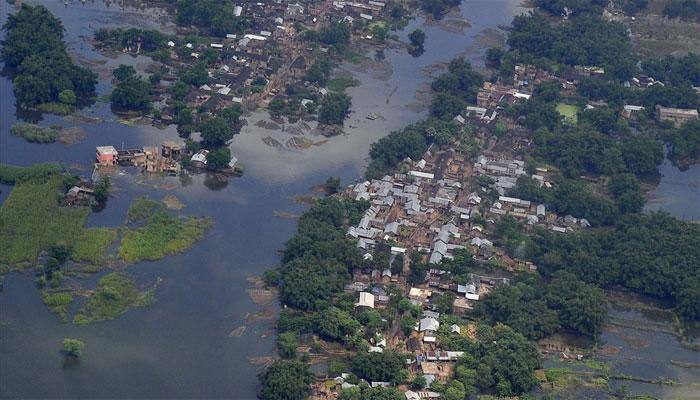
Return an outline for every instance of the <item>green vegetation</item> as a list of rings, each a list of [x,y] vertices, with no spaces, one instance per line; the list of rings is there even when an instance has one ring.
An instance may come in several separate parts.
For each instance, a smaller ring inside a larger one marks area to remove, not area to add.
[[[60,94],[70,89],[74,97],[83,99],[93,95],[98,75],[84,68],[74,65],[67,52],[63,37],[63,27],[61,21],[53,16],[46,7],[40,5],[33,7],[23,3],[20,9],[15,15],[10,15],[3,29],[6,33],[0,56],[5,66],[16,70],[13,80],[13,87],[17,103],[23,107],[35,107],[44,103],[58,103]],[[64,94],[63,100],[68,100],[68,96]]]
[[[318,114],[318,121],[323,124],[341,125],[349,113],[349,111],[351,104],[351,98],[347,95],[343,93],[330,93],[323,98]]]
[[[220,147],[225,145],[228,141],[232,139],[234,135],[234,131],[224,118],[220,117],[213,117],[206,120],[200,124],[200,128],[202,136],[202,144],[206,146]]]
[[[458,348],[466,353],[457,363],[454,379],[461,384],[460,389],[467,393],[475,393],[477,388],[481,390],[494,390],[500,396],[511,396],[528,392],[537,384],[533,374],[534,370],[541,367],[541,357],[535,344],[528,341],[525,337],[508,326],[501,324],[492,327],[485,325],[480,325],[476,331],[478,341],[470,341],[456,334],[444,334],[450,337],[458,337],[463,340],[454,341],[453,350]]]
[[[631,52],[632,46],[625,26],[618,22],[610,22],[590,13],[578,13],[571,19],[562,24],[550,24],[546,18],[538,13],[514,17],[508,41],[511,51],[516,51],[524,57],[539,60],[545,63],[553,64],[598,66],[604,68],[606,75],[622,80],[629,79],[634,69],[634,63]],[[557,8],[558,15],[564,8]],[[538,3],[553,3],[545,0]]]
[[[671,18],[678,18],[692,20],[696,20],[700,19],[700,4],[695,0],[670,0],[663,9],[663,14]]]
[[[408,37],[410,41],[409,53],[415,56],[421,55],[424,51],[424,43],[426,36],[425,32],[420,29],[416,29],[410,33]]]
[[[131,48],[135,49],[139,45],[142,50],[146,52],[152,52],[166,48],[166,44],[169,39],[169,37],[156,30],[150,30],[135,28],[119,28],[113,29],[105,28],[101,28],[95,31],[95,39],[105,45],[110,47],[114,50],[120,51],[125,48]]]
[[[330,80],[326,83],[329,90],[337,92],[343,92],[350,87],[354,87],[359,85],[359,81],[355,79],[351,76],[343,75]]]
[[[435,18],[439,18],[443,15],[447,13],[451,8],[459,6],[461,4],[461,0],[420,0],[419,4],[422,10],[427,13],[431,14]]]
[[[144,260],[156,260],[166,256],[182,252],[204,237],[204,233],[212,224],[212,219],[192,217],[183,218],[170,216],[167,212],[160,210],[149,216],[145,226],[134,229],[125,229],[118,252],[119,257],[127,262],[132,263]]]
[[[631,214],[621,217],[616,226],[611,229],[588,230],[574,235],[555,235],[543,232],[535,236],[532,251],[535,261],[545,275],[551,275],[560,270],[566,270],[584,281],[606,286],[617,285],[652,296],[674,299],[679,313],[687,321],[700,321],[700,293],[697,289],[700,282],[699,270],[700,256],[696,249],[700,247],[700,227],[696,224],[680,221],[660,212],[651,215]]]
[[[65,338],[62,343],[63,347],[64,354],[67,356],[76,357],[80,357],[85,346],[84,342],[78,339]]]
[[[369,382],[375,381],[401,383],[407,379],[407,371],[405,368],[405,361],[406,357],[404,354],[391,350],[387,350],[383,352],[358,353],[352,360],[352,371],[359,377],[365,379]]]
[[[133,278],[126,274],[121,272],[112,272],[101,278],[93,296],[88,299],[88,300],[75,316],[74,323],[81,325],[85,325],[96,322],[113,319],[132,308],[149,306],[153,301],[153,291],[149,290],[141,292],[137,289]]]
[[[607,303],[603,291],[595,286],[579,281],[576,277],[561,270],[549,283],[540,286],[534,277],[517,280],[513,285],[502,285],[477,304],[475,312],[493,323],[501,322],[509,326],[532,341],[553,334],[561,328],[578,333],[595,337],[599,334],[607,313]]]
[[[668,136],[668,141],[671,146],[669,157],[676,162],[682,161],[680,162],[690,163],[699,159],[700,159],[700,121],[689,121],[681,127],[677,129],[673,129]]]
[[[112,106],[116,110],[147,112],[152,108],[150,95],[151,87],[151,83],[137,76],[136,72],[132,66],[121,65],[112,72],[117,83],[110,97]]]
[[[0,264],[7,264],[11,266],[24,262],[34,263],[40,251],[56,244],[64,243],[72,247],[83,238],[83,225],[90,211],[87,207],[68,208],[60,205],[61,195],[63,188],[63,181],[61,176],[53,175],[43,180],[31,180],[16,185],[0,209]]]
[[[359,385],[356,387],[352,387],[342,390],[342,392],[338,399],[341,400],[405,400],[405,395],[395,388],[388,388],[380,387],[372,388],[365,384],[366,385]]]
[[[72,251],[71,258],[76,261],[81,262],[88,262],[96,265],[104,262],[105,258],[105,251],[110,244],[114,243],[117,237],[117,230],[113,228],[107,228],[102,227],[98,228],[85,228],[74,245]]]
[[[340,21],[335,21],[319,30],[318,37],[320,42],[326,45],[332,46],[339,51],[344,51],[350,41],[351,33],[350,26],[344,22]]]
[[[556,111],[563,117],[565,122],[571,125],[576,125],[578,121],[577,115],[579,111],[578,107],[574,105],[571,105],[563,103],[558,103],[556,106]]]
[[[462,57],[457,57],[449,63],[447,72],[437,77],[431,84],[431,88],[435,94],[430,107],[430,114],[436,118],[451,119],[463,111],[468,103],[474,103],[479,89],[482,85],[483,81],[483,77],[477,72],[472,69],[471,64]]]
[[[283,265],[279,268],[280,276],[280,297],[283,304],[302,310],[315,310],[325,308],[332,297],[342,292],[343,287],[350,279],[349,271],[352,267],[359,264],[359,256],[356,251],[355,243],[346,236],[345,225],[357,222],[367,206],[364,202],[354,203],[343,201],[331,197],[319,200],[311,209],[300,218],[298,232],[286,243],[282,259]]]
[[[308,397],[311,391],[311,385],[314,381],[314,376],[309,370],[307,365],[295,360],[277,360],[259,375],[260,382],[262,387],[259,396],[262,400],[302,400]]]
[[[242,17],[235,17],[233,10],[235,3],[231,0],[167,0],[176,5],[176,22],[180,25],[188,26],[193,25],[208,31],[213,35],[222,37],[229,33],[243,33],[250,25],[249,19]]]
[[[150,199],[150,198],[143,196],[134,200],[127,211],[127,222],[137,222],[146,221],[147,219],[158,211],[163,210],[165,206],[162,202]]]
[[[40,163],[27,167],[23,167],[5,164],[0,164],[0,183],[7,184],[12,184],[24,182],[36,178],[46,178],[51,175],[56,175],[61,173],[62,169],[60,165],[56,163]]]
[[[68,309],[73,300],[73,295],[69,292],[65,291],[59,292],[54,292],[44,291],[41,295],[41,299],[52,312],[59,316],[62,321],[65,322],[67,321]]]

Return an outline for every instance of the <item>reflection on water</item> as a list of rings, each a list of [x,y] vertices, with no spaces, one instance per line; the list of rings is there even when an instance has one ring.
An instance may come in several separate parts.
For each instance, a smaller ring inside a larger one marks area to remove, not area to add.
[[[663,210],[678,218],[693,221],[700,221],[700,164],[693,165],[684,171],[680,170],[667,159],[663,163],[659,168],[661,179],[657,187],[650,193],[648,202],[645,207],[645,211],[650,211]]]

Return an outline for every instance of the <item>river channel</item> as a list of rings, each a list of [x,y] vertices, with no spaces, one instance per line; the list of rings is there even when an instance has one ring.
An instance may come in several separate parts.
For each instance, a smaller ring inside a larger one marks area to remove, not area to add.
[[[201,174],[188,179],[170,178],[148,179],[126,170],[113,178],[115,190],[105,209],[89,217],[90,226],[116,226],[122,223],[131,200],[144,194],[158,200],[169,194],[186,204],[181,213],[212,216],[215,224],[202,242],[183,254],[128,267],[140,284],[147,285],[159,278],[163,280],[156,292],[156,302],[148,308],[132,310],[112,321],[82,327],[59,322],[40,301],[32,275],[13,273],[5,277],[0,297],[0,398],[255,398],[259,365],[250,361],[274,353],[274,335],[268,313],[254,318],[263,309],[249,297],[250,279],[278,262],[278,251],[295,230],[296,221],[274,215],[300,215],[306,206],[294,202],[293,197],[306,194],[329,176],[340,176],[345,184],[361,178],[370,144],[392,131],[424,117],[427,85],[435,69],[460,53],[480,66],[486,48],[505,34],[497,27],[509,24],[513,16],[524,11],[517,0],[463,0],[460,12],[447,18],[453,21],[434,25],[418,17],[396,35],[406,41],[407,33],[419,26],[426,32],[425,53],[416,59],[400,48],[386,50],[379,54],[368,48],[368,63],[343,65],[339,70],[352,73],[361,85],[347,90],[353,99],[352,115],[346,122],[346,133],[304,150],[266,144],[262,139],[269,137],[283,144],[293,136],[289,130],[261,128],[257,122],[268,119],[264,113],[252,113],[241,133],[234,138],[231,151],[246,167],[244,176],[224,182]],[[31,144],[10,135],[10,127],[18,119],[10,80],[0,78],[0,162],[24,166],[52,160],[89,176],[95,146],[107,144],[119,146],[159,145],[164,139],[177,139],[176,129],[122,124],[103,101],[79,112],[88,118],[22,116],[45,126],[54,125],[83,128],[87,136],[77,144]],[[143,69],[151,60],[126,56],[107,58],[96,52],[89,41],[95,29],[104,26],[138,26],[173,30],[164,10],[128,8],[99,0],[83,3],[71,0],[66,8],[62,1],[31,2],[44,4],[64,22],[69,52],[84,64],[101,72],[98,97],[110,93],[109,69],[123,62]],[[80,362],[66,364],[59,350],[63,337],[81,338],[87,344]],[[1,23],[13,7],[0,0]],[[0,186],[0,202],[6,198],[12,187]],[[380,116],[375,121],[365,118],[370,112]]]

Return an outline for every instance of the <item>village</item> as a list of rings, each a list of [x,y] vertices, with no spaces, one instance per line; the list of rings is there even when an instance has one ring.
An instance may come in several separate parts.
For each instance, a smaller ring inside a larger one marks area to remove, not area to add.
[[[532,144],[531,136],[518,122],[503,112],[504,108],[533,97],[530,87],[545,82],[557,81],[563,90],[573,93],[581,78],[605,73],[600,67],[578,67],[561,78],[532,66],[516,64],[513,83],[509,84],[485,82],[477,94],[477,106],[468,106],[452,120],[458,125],[475,127],[483,148],[476,157],[471,157],[456,145],[442,146],[433,143],[420,160],[404,159],[395,173],[349,186],[341,196],[351,200],[369,202],[369,207],[357,225],[349,228],[346,235],[355,239],[367,266],[354,270],[352,283],[344,289],[356,297],[356,311],[387,308],[390,301],[389,291],[397,289],[423,311],[411,334],[401,338],[395,327],[376,335],[368,352],[382,352],[386,349],[398,350],[409,356],[406,360],[410,381],[417,377],[425,378],[424,390],[401,387],[407,400],[439,398],[441,393],[429,390],[431,382],[448,382],[454,374],[454,364],[464,353],[440,346],[439,330],[473,337],[474,326],[454,324],[442,329],[435,299],[449,292],[454,298],[452,309],[455,316],[469,313],[482,298],[500,285],[508,285],[514,272],[535,273],[538,265],[509,256],[492,235],[499,220],[507,216],[529,229],[542,229],[564,235],[589,228],[591,224],[587,219],[557,214],[541,204],[507,195],[521,176],[529,178],[541,187],[552,188],[552,171],[542,167],[528,168],[523,156]],[[329,381],[321,379],[314,387],[313,399],[336,399],[340,390],[356,386],[356,382],[348,382],[349,374],[345,373]],[[556,340],[542,339],[538,345],[541,353],[568,360],[583,360],[585,351]],[[659,122],[678,126],[687,121],[698,119],[698,111],[656,106],[654,117]],[[492,272],[485,274],[469,273],[466,280],[440,267],[456,258],[468,257],[479,268]],[[410,283],[410,254],[429,265],[423,280]],[[511,133],[504,144],[488,140],[497,121],[506,125]],[[629,120],[645,107],[624,104],[622,117]],[[629,83],[642,88],[661,83],[643,75]],[[391,387],[391,382],[366,382],[371,387]],[[372,261],[381,257],[385,265],[378,269]],[[599,102],[590,102],[585,109],[605,106]]]

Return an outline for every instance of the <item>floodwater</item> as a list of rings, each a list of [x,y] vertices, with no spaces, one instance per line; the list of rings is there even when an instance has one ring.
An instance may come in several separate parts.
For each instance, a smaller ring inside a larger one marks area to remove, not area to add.
[[[424,55],[415,59],[401,49],[386,49],[382,60],[369,66],[344,65],[362,84],[347,91],[353,96],[353,115],[346,123],[346,133],[303,151],[265,145],[263,139],[269,136],[287,140],[289,133],[256,127],[255,122],[267,116],[253,113],[248,124],[232,143],[232,152],[247,167],[244,176],[223,183],[202,174],[188,179],[169,178],[148,180],[127,171],[113,179],[115,190],[105,209],[89,217],[90,226],[116,226],[122,223],[130,201],[143,194],[159,200],[167,194],[178,197],[186,206],[181,213],[212,216],[215,224],[203,241],[185,253],[156,262],[143,262],[127,268],[146,287],[160,277],[163,281],[156,291],[157,301],[148,308],[132,310],[114,320],[83,327],[60,323],[41,302],[30,274],[9,274],[0,293],[0,398],[254,398],[258,388],[256,376],[261,367],[250,363],[248,359],[272,354],[275,346],[269,319],[246,322],[246,318],[262,309],[248,297],[249,278],[278,263],[277,251],[295,230],[295,221],[274,217],[276,210],[299,215],[305,207],[290,201],[293,196],[308,193],[311,187],[324,181],[329,176],[340,176],[345,184],[361,177],[370,144],[386,134],[425,116],[425,91],[431,67],[461,54],[479,64],[487,43],[497,36],[497,25],[507,25],[522,9],[515,0],[464,0],[460,14],[472,24],[427,25],[419,18],[398,34],[403,39],[418,25],[427,33]],[[97,120],[28,116],[43,126],[56,125],[83,128],[87,138],[73,146],[31,144],[10,135],[10,127],[17,119],[11,82],[4,77],[0,81],[0,161],[23,166],[46,161],[58,161],[78,172],[89,175],[95,146],[108,144],[120,146],[158,145],[165,139],[178,137],[174,129],[123,125],[110,111],[107,103],[98,102],[79,113]],[[70,53],[101,73],[98,96],[110,93],[109,70],[119,63],[130,63],[142,70],[150,60],[122,55],[111,60],[95,52],[89,41],[93,31],[100,26],[131,26],[171,28],[162,10],[127,8],[99,1],[69,1],[65,8],[62,1],[41,2],[63,20]],[[87,343],[81,360],[67,365],[59,352],[63,337],[80,338]],[[13,7],[0,0],[3,24]],[[1,186],[0,201],[4,201],[11,187]],[[246,328],[239,337],[229,333],[246,324]],[[372,122],[364,117],[371,112],[382,117]],[[311,138],[315,143],[325,138],[319,136]],[[97,277],[84,282],[88,288]]]

